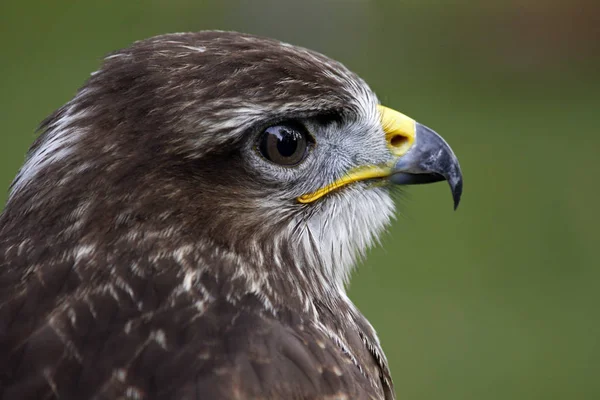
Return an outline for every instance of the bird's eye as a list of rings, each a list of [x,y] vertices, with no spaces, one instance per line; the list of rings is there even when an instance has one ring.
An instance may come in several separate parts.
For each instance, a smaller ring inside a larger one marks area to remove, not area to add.
[[[293,166],[299,164],[306,157],[312,138],[301,124],[294,123],[287,123],[276,125],[266,128],[259,138],[258,148],[261,154],[268,160],[276,164],[284,166]]]

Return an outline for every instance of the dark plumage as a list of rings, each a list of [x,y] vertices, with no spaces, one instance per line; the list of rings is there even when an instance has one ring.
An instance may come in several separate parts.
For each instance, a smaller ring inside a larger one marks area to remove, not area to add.
[[[347,176],[355,167],[395,163],[377,109],[377,99],[364,82],[340,64],[314,52],[253,36],[219,31],[159,36],[111,54],[72,100],[47,119],[12,187],[10,198],[0,218],[0,399],[393,399],[392,379],[374,330],[346,296],[344,286],[355,260],[386,226],[394,209],[385,180],[360,180],[312,201],[298,199]],[[255,139],[270,126],[304,130],[309,140],[303,161],[289,168],[270,161]],[[439,178],[450,165],[460,174],[454,155],[449,158],[435,172]]]

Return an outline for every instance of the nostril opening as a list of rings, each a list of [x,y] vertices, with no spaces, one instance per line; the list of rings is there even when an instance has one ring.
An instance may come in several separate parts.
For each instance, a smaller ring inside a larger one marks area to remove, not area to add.
[[[393,147],[397,147],[395,148],[401,147],[406,143],[408,142],[408,138],[404,136],[400,135],[395,135],[390,138],[390,145]]]

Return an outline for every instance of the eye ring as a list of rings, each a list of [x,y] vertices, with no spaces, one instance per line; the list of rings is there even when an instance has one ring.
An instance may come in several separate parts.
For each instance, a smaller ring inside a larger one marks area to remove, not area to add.
[[[286,167],[291,167],[299,165],[307,156],[314,142],[314,140],[305,127],[300,123],[289,121],[267,127],[258,137],[257,149],[263,158],[275,164]]]

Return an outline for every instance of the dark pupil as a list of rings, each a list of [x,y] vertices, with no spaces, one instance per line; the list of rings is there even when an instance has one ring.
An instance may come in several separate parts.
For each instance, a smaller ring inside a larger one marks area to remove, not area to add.
[[[288,158],[295,154],[298,147],[298,135],[296,132],[290,131],[282,127],[275,135],[277,136],[277,149],[279,153],[282,157]]]

